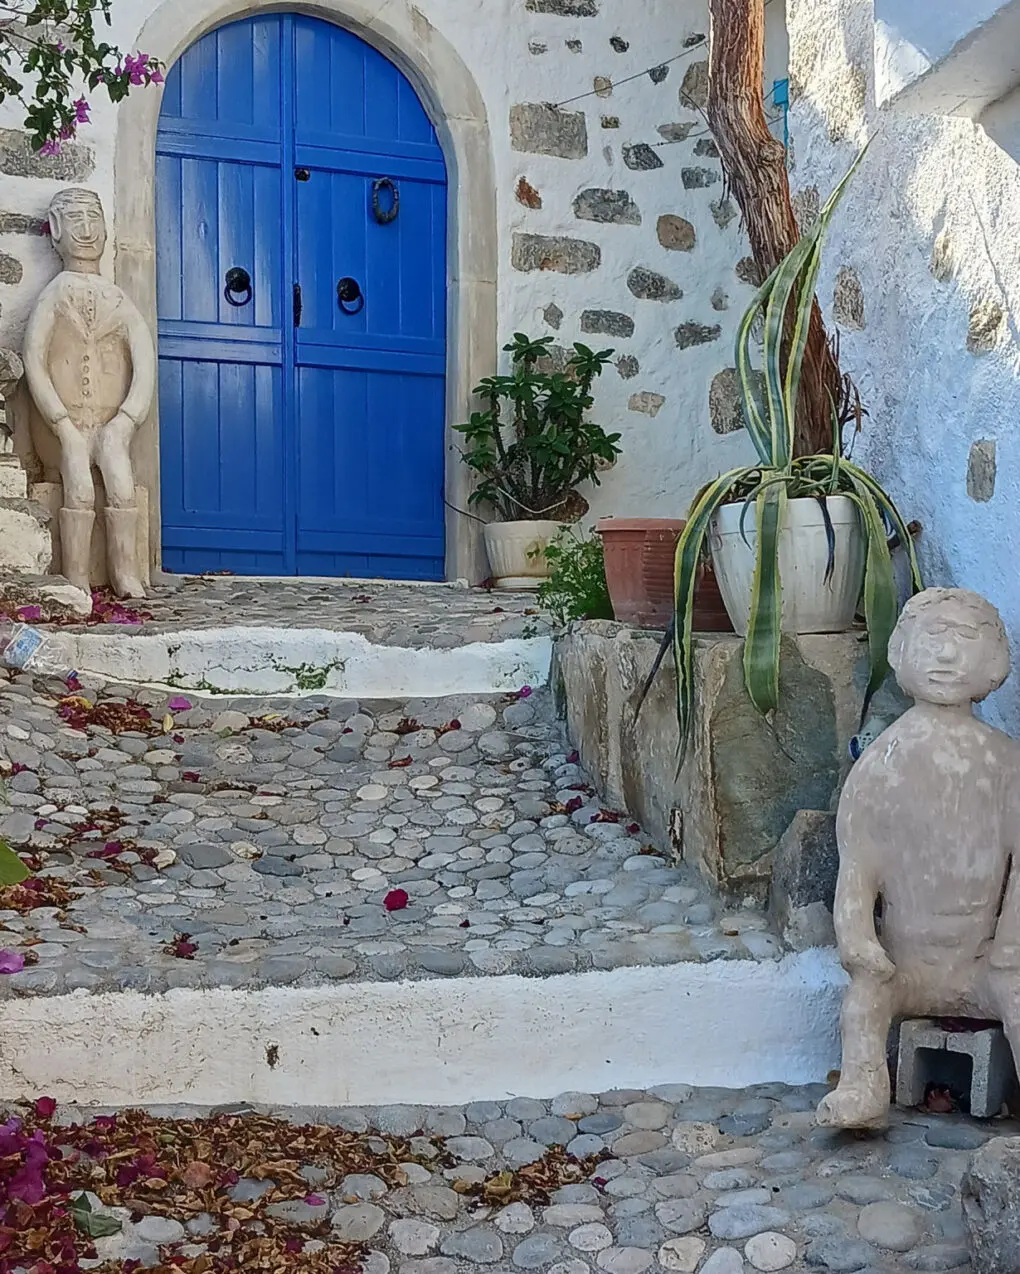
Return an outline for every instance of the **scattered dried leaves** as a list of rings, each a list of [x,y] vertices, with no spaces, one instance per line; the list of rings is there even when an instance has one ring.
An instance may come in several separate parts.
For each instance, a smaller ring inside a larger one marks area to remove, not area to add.
[[[479,1183],[454,1181],[453,1189],[463,1195],[477,1197],[490,1206],[503,1207],[514,1202],[521,1202],[540,1207],[548,1205],[553,1194],[563,1186],[585,1182],[590,1178],[598,1163],[612,1156],[607,1150],[580,1160],[568,1154],[563,1147],[553,1146],[540,1160],[514,1171],[507,1169]]]

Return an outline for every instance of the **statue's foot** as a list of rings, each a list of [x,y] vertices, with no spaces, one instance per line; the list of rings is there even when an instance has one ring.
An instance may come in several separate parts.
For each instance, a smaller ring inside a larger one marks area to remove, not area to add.
[[[118,598],[123,600],[130,599],[144,599],[147,594],[144,586],[139,579],[132,577],[125,577],[115,582],[113,591]]]
[[[873,1079],[869,1077],[849,1077],[842,1079],[835,1090],[822,1099],[817,1109],[816,1120],[820,1126],[838,1128],[883,1130],[889,1125],[890,1094],[888,1080],[877,1074]]]

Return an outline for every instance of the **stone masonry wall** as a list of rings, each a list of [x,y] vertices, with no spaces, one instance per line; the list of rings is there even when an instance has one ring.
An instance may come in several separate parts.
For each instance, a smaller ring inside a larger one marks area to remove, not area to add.
[[[999,607],[1013,643],[1014,663],[1020,656],[1020,601],[1016,565],[1020,544],[1020,337],[1016,321],[1020,293],[1020,174],[1017,163],[972,120],[876,109],[874,85],[874,10],[872,0],[789,0],[793,191],[802,215],[809,218],[869,135],[873,145],[837,216],[824,259],[819,291],[828,321],[840,332],[843,367],[855,377],[870,414],[855,452],[890,490],[906,516],[924,524],[920,552],[928,583],[975,588]],[[1020,735],[1020,677],[1015,675],[983,708],[987,719]]]
[[[499,207],[499,343],[520,331],[552,335],[562,348],[578,340],[617,352],[598,390],[597,417],[623,434],[623,456],[591,500],[593,514],[678,516],[702,482],[750,455],[735,408],[732,344],[736,323],[752,292],[738,214],[726,198],[721,169],[701,111],[706,87],[708,18],[706,0],[583,0],[417,0],[416,12],[452,44],[476,78],[486,104],[497,175]],[[28,311],[58,263],[41,229],[48,202],[61,183],[86,182],[99,190],[112,215],[115,108],[97,102],[92,125],[56,159],[35,158],[17,129],[18,111],[0,111],[0,343],[19,347]],[[130,48],[159,0],[122,0],[114,5],[114,39]],[[771,0],[768,13],[778,33],[768,80],[785,73],[780,0]],[[106,268],[112,272],[113,235]]]

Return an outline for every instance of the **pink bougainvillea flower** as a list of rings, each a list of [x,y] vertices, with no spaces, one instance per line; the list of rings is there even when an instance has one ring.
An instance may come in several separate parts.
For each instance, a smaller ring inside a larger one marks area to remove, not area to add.
[[[43,829],[47,826],[47,818],[40,818],[35,820],[34,825],[35,830],[39,831]]]
[[[97,1115],[93,1121],[94,1125],[97,1129],[111,1130],[117,1127],[117,1119],[115,1115]]]
[[[316,1207],[325,1206],[326,1200],[317,1194],[311,1193],[305,1197],[304,1202],[311,1207]]]
[[[390,891],[385,897],[384,902],[385,909],[390,912],[404,909],[408,906],[409,900],[409,894],[404,890],[399,888]]]
[[[286,1239],[284,1243],[284,1249],[287,1253],[294,1254],[301,1252],[303,1249],[303,1241],[298,1238],[292,1237]]]
[[[41,621],[42,617],[42,607],[34,604],[21,607],[16,611],[16,618],[22,622],[28,623]]]
[[[45,141],[40,149],[39,154],[44,157],[51,157],[60,154],[61,149],[59,141],[53,139]]]
[[[583,799],[580,797],[573,797],[565,804],[565,809],[568,814],[572,814],[583,807]]]
[[[41,1119],[50,1119],[56,1110],[57,1103],[55,1099],[46,1095],[37,1099],[34,1104],[34,1108],[37,1116]]]
[[[527,699],[532,695],[533,689],[528,685],[524,685],[517,693],[518,699]]]
[[[177,696],[170,699],[168,705],[168,711],[173,713],[189,711],[193,706],[190,700],[183,697]]]
[[[626,825],[627,834],[634,835],[640,832],[640,828],[639,824],[633,822]]]
[[[43,1134],[38,1128],[22,1147],[22,1163],[7,1182],[7,1194],[12,1199],[17,1199],[32,1206],[41,1203],[46,1194],[43,1169],[49,1158]]]
[[[76,119],[79,124],[84,124],[89,122],[90,106],[86,98],[83,96],[75,101],[74,104],[76,115]]]
[[[190,772],[183,772],[182,777],[183,781],[195,783],[200,782],[200,773],[188,771]]]
[[[65,683],[68,689],[74,694],[82,690],[82,685],[77,676],[76,672],[70,672],[65,679]]]
[[[577,765],[580,759],[578,751],[574,750],[567,755],[566,760],[568,764]]]
[[[0,974],[12,974],[20,972],[25,968],[25,958],[20,952],[16,952],[4,949],[0,951]]]

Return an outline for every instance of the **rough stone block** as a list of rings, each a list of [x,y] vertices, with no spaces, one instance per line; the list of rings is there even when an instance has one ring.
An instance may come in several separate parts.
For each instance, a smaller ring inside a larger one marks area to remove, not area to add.
[[[515,269],[526,272],[542,270],[568,274],[586,273],[595,270],[601,264],[601,250],[597,244],[562,236],[550,236],[527,234],[514,234],[512,248],[512,264]]]
[[[707,105],[709,77],[709,62],[705,60],[690,64],[687,69],[679,93],[680,105],[690,108],[704,109]]]
[[[623,156],[625,165],[630,169],[638,171],[648,171],[664,167],[663,162],[654,149],[646,143],[638,143],[623,146]]]
[[[45,179],[72,183],[86,180],[94,170],[94,157],[91,149],[78,143],[68,142],[62,143],[59,154],[45,155],[33,150],[28,135],[19,129],[0,129],[0,172],[8,176]]]
[[[27,476],[19,461],[14,456],[0,457],[0,498],[9,499],[23,499],[27,497]]]
[[[832,911],[839,861],[835,830],[835,815],[827,811],[801,810],[796,813],[773,854],[771,884],[769,894],[769,912],[777,929],[788,946],[795,950],[834,945],[835,940]]]
[[[635,267],[629,274],[627,280],[628,288],[636,298],[661,301],[666,302],[682,298],[683,292],[677,284],[665,276],[644,267]]]
[[[1003,1106],[1017,1091],[1017,1080],[1011,1050],[1000,1027],[964,1032],[946,1031],[934,1019],[912,1019],[901,1023],[898,1050],[896,1100],[902,1106],[916,1106],[922,1102],[929,1082],[947,1083],[969,1089],[969,1109],[975,1118],[991,1118],[999,1114]]]
[[[598,12],[597,0],[527,0],[526,9],[531,12],[571,17],[592,17],[597,16]]]
[[[603,620],[574,624],[557,642],[556,657],[569,736],[609,806],[629,809],[662,851],[695,864],[707,878],[726,889],[764,893],[771,870],[773,852],[798,811],[832,809],[849,764],[848,744],[857,729],[867,677],[866,658],[855,633],[784,638],[781,677],[784,690],[772,728],[756,712],[744,689],[741,639],[728,635],[700,635],[695,642],[695,670],[698,722],[683,769],[676,774],[675,678],[667,659],[638,717],[636,711],[641,688],[658,651],[659,636]]]
[[[721,334],[721,325],[706,325],[691,321],[683,324],[674,333],[677,346],[681,350],[708,343],[718,339]]]
[[[657,220],[657,235],[660,245],[668,250],[681,251],[691,251],[696,245],[696,230],[692,223],[679,215],[671,214],[663,214]]]
[[[30,499],[12,497],[0,499],[0,571],[39,576],[49,571],[52,555],[52,543],[49,523],[50,515],[44,506]]]
[[[61,483],[33,483],[30,495],[50,513],[48,533],[51,538],[51,555],[54,572],[59,573],[61,566],[59,511],[63,503],[63,489]],[[106,546],[105,523],[103,516],[105,499],[101,483],[96,492],[97,514],[93,534],[90,567],[90,580],[93,586],[106,586],[109,582]],[[139,563],[142,582],[147,586],[150,582],[149,529],[149,501],[147,488],[136,484],[136,501],[139,512],[137,523],[137,559]],[[33,574],[45,574],[49,566],[49,558],[46,567],[36,570]]]
[[[550,104],[525,103],[512,106],[510,116],[511,145],[518,151],[571,159],[583,158],[588,152],[586,120],[583,112],[563,110]]]
[[[641,213],[629,192],[609,189],[592,188],[581,191],[574,200],[573,205],[574,214],[577,218],[602,223],[640,225],[641,221]]]
[[[973,1274],[1020,1274],[1020,1138],[999,1137],[992,1140],[973,1154],[962,1183],[961,1194],[965,1222],[969,1232]]]
[[[720,179],[720,173],[716,170],[703,167],[684,167],[681,171],[681,180],[685,189],[692,189],[705,188],[717,183]]]
[[[581,332],[587,334],[604,334],[619,338],[628,338],[633,336],[635,327],[634,321],[630,316],[618,312],[602,310],[587,310],[582,313],[580,322]]]

